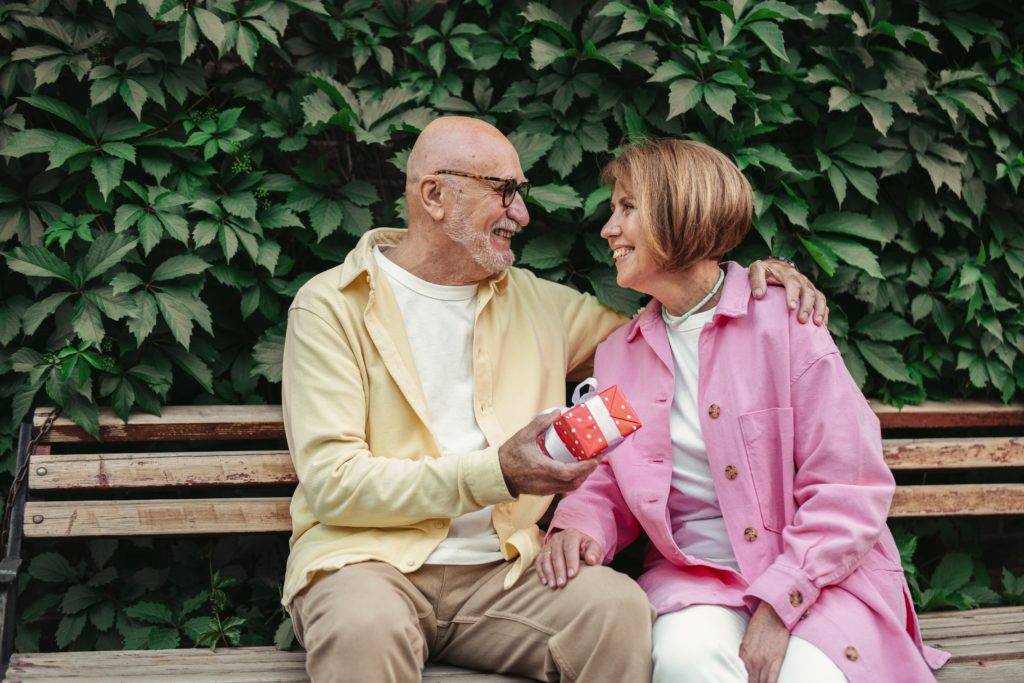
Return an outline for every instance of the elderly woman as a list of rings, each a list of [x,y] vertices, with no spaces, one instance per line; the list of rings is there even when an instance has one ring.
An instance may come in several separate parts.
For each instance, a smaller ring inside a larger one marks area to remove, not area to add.
[[[878,421],[851,377],[826,327],[804,326],[785,314],[786,293],[773,287],[764,306],[751,306],[747,272],[736,263],[720,263],[720,257],[741,243],[751,224],[752,192],[743,175],[725,155],[697,141],[663,140],[631,145],[605,169],[605,180],[614,185],[611,216],[601,233],[614,254],[618,283],[654,297],[633,322],[610,336],[597,350],[595,373],[602,387],[618,384],[643,420],[643,428],[609,455],[581,487],[560,502],[536,568],[542,581],[556,590],[578,573],[580,563],[606,563],[644,531],[651,542],[639,582],[658,612],[653,645],[654,681],[895,681],[928,681],[949,656],[923,645],[895,545],[885,522],[895,483],[883,460]]]

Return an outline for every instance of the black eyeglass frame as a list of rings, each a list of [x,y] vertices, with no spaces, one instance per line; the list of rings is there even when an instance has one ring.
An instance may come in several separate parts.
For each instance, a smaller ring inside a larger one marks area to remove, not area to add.
[[[522,197],[524,201],[527,199],[531,186],[530,180],[519,182],[512,178],[505,178],[490,176],[485,176],[447,169],[436,170],[434,174],[445,174],[468,178],[481,181],[501,183],[502,206],[505,208],[510,207],[517,193]]]

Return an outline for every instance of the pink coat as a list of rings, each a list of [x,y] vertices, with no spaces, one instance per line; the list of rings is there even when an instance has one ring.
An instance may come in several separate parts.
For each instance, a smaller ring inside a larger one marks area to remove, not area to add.
[[[931,671],[945,663],[949,654],[923,645],[895,543],[885,523],[895,483],[883,459],[879,423],[849,373],[826,328],[801,324],[786,310],[784,290],[770,286],[766,301],[752,303],[747,270],[730,262],[717,313],[700,335],[698,403],[702,430],[719,503],[740,571],[714,566],[681,553],[673,539],[667,508],[671,480],[672,450],[669,419],[674,390],[674,363],[659,303],[653,300],[632,322],[610,336],[597,350],[595,374],[602,388],[618,383],[643,421],[643,428],[616,448],[578,490],[560,501],[550,528],[576,528],[603,544],[606,563],[643,531],[651,541],[640,583],[660,615],[696,604],[741,604],[752,610],[761,600],[769,602],[793,634],[809,641],[830,657],[851,681],[934,681]]]

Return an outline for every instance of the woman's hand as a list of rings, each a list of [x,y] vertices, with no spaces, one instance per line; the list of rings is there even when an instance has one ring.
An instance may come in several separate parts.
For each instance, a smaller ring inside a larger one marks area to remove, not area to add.
[[[828,318],[828,307],[824,295],[816,289],[812,282],[792,265],[777,259],[767,259],[752,262],[748,270],[751,290],[755,299],[762,299],[767,292],[767,284],[785,286],[789,309],[794,310],[799,306],[798,320],[804,324],[813,315],[814,324],[827,326]]]
[[[739,650],[739,655],[746,667],[748,674],[748,683],[777,683],[791,634],[769,603],[761,602],[751,618]]]
[[[604,554],[601,545],[591,537],[573,529],[567,529],[555,533],[549,538],[535,562],[535,569],[542,583],[553,589],[561,587],[578,574],[581,557],[589,565],[593,566],[599,563]]]

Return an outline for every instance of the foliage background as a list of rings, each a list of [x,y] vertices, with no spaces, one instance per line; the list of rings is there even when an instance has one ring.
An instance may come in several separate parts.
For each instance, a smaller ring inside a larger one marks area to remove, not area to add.
[[[794,258],[830,297],[832,331],[864,392],[896,403],[951,397],[1019,398],[1024,386],[1024,234],[1021,230],[1023,13],[1011,3],[961,1],[910,3],[834,0],[815,2],[418,2],[355,0],[33,0],[0,4],[0,250],[0,451],[10,468],[14,428],[33,405],[57,403],[87,430],[96,431],[97,405],[157,412],[165,403],[277,401],[285,306],[306,278],[340,261],[362,233],[373,226],[402,225],[401,169],[416,132],[436,114],[461,113],[491,120],[510,136],[535,187],[531,196],[532,224],[516,247],[521,265],[595,293],[617,309],[635,311],[639,298],[616,288],[608,250],[597,236],[609,192],[598,184],[598,169],[622,142],[653,134],[700,138],[731,154],[756,188],[756,228],[736,256],[742,261],[770,253]],[[95,542],[34,558],[27,592],[38,597],[18,646],[87,647],[153,646],[267,640],[279,621],[273,588],[281,557],[259,551],[228,562],[212,541],[203,552],[159,544]],[[937,566],[941,552],[928,559],[949,595],[986,582],[966,555]],[[160,605],[169,581],[197,603]],[[131,567],[144,573],[136,591],[118,592]],[[1024,589],[1010,574],[1003,599],[1019,599]]]

